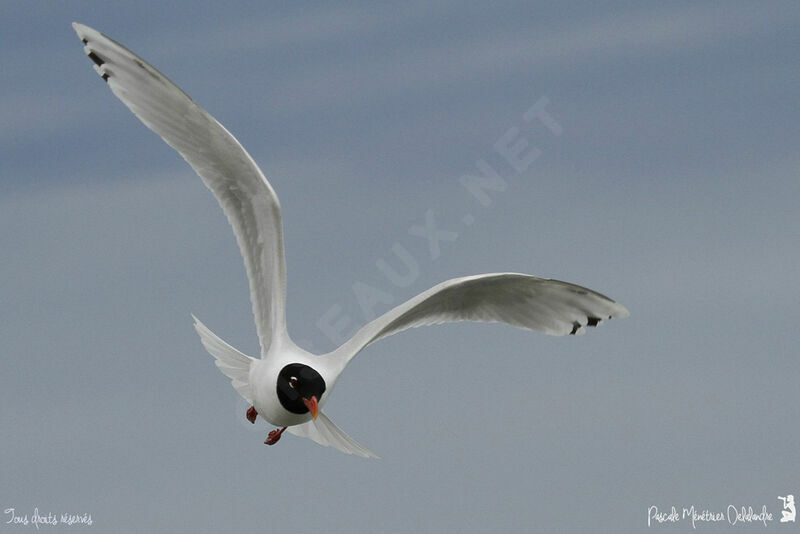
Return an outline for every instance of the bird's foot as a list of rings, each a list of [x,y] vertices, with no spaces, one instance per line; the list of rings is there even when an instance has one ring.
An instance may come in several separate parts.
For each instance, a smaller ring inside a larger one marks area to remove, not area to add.
[[[251,406],[247,411],[246,413],[246,417],[248,421],[254,424],[255,424],[258,413],[254,407],[255,406]]]
[[[286,429],[288,427],[283,427],[283,428],[270,431],[264,443],[267,445],[273,445],[278,442],[282,434]]]

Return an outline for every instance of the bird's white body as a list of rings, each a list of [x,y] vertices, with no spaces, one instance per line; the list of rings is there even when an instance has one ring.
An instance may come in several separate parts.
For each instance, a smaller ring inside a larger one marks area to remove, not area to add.
[[[296,414],[287,411],[280,403],[276,393],[275,378],[283,367],[292,363],[302,363],[315,369],[323,378],[327,385],[327,389],[319,400],[319,408],[323,408],[332,391],[340,373],[338,369],[330,368],[330,361],[306,351],[292,343],[270,349],[266,358],[253,360],[249,373],[249,380],[252,392],[252,403],[259,415],[272,424],[278,426],[293,426],[309,422],[312,419],[310,413]]]
[[[215,357],[218,368],[231,379],[233,387],[252,404],[259,415],[274,425],[288,427],[288,431],[345,452],[366,456],[375,456],[346,435],[321,411],[345,367],[363,349],[374,341],[412,327],[459,321],[501,322],[551,335],[580,334],[606,320],[629,315],[626,309],[607,297],[578,285],[516,273],[491,273],[452,279],[441,283],[412,298],[362,327],[351,339],[329,354],[315,355],[301,349],[290,339],[285,321],[286,271],[280,205],[276,193],[254,161],[236,139],[219,123],[151,65],[115,41],[86,26],[73,24],[95,69],[116,96],[149,128],[158,134],[190,164],[217,199],[232,227],[245,263],[257,333],[261,347],[260,359],[251,358],[226,343],[195,318],[195,327],[205,348]],[[279,373],[292,364],[302,364],[317,372],[326,387],[318,400],[320,411],[315,420],[308,411],[297,414],[286,409],[278,394]]]

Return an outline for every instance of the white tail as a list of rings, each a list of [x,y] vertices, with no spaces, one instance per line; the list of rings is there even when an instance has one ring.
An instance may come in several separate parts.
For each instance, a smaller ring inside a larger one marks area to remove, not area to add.
[[[329,446],[347,454],[353,454],[364,457],[371,458],[380,458],[351,438],[335,425],[324,413],[320,413],[317,419],[298,425],[289,427],[287,430],[291,433],[298,436],[308,438],[323,446]]]
[[[218,337],[193,315],[194,326],[201,339],[202,344],[215,359],[215,363],[222,373],[231,379],[232,385],[243,398],[252,403],[252,396],[249,385],[249,371],[253,359],[234,348]]]

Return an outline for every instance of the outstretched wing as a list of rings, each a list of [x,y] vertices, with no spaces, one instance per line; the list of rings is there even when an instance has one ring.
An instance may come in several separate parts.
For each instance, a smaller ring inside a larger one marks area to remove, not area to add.
[[[232,226],[243,257],[249,281],[253,311],[263,358],[275,336],[285,336],[285,265],[280,207],[275,192],[252,158],[232,135],[210,115],[196,104],[179,88],[153,67],[117,42],[84,25],[73,23],[73,27],[85,45],[84,50],[95,64],[94,69],[107,82],[110,89],[146,126],[159,135],[187,161],[215,196]]]
[[[493,273],[453,279],[441,283],[398,306],[364,326],[347,342],[331,353],[344,366],[365,347],[375,341],[411,327],[461,321],[501,322],[551,335],[584,334],[586,326],[593,327],[608,319],[626,317],[630,314],[623,306],[595,291],[570,283],[514,273]]]

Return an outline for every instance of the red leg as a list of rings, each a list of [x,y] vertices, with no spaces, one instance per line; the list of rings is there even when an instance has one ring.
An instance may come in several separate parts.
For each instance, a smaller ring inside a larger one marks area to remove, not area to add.
[[[254,424],[255,424],[256,420],[256,418],[258,414],[254,407],[255,406],[252,406],[247,410],[246,415],[247,420]]]
[[[267,445],[273,445],[278,442],[282,434],[286,429],[288,427],[284,427],[280,429],[275,429],[269,432],[268,436],[264,443]]]

